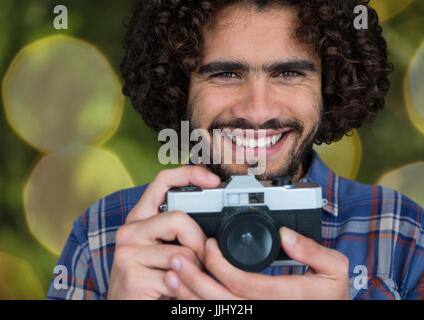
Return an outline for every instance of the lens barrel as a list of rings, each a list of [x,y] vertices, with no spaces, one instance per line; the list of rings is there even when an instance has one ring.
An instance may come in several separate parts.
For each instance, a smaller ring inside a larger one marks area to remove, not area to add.
[[[269,266],[278,257],[280,250],[280,239],[279,234],[266,207],[227,207],[221,214],[221,218],[218,223],[217,241],[221,251],[226,259],[234,266],[245,271],[254,272],[258,272],[263,270]]]

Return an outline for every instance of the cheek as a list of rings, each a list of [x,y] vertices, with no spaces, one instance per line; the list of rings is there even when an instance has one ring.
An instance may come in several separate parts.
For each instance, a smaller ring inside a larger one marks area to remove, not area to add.
[[[285,98],[286,104],[288,106],[290,114],[295,118],[303,122],[305,129],[307,129],[311,127],[318,121],[320,113],[322,102],[321,95],[319,90],[310,90],[312,89],[305,90],[305,88],[292,88],[291,92],[286,92],[286,96],[290,99]]]
[[[203,128],[207,128],[213,121],[219,118],[226,118],[226,116],[230,114],[231,106],[235,104],[234,94],[230,94],[229,90],[224,90],[221,88],[207,87],[194,91],[190,97],[190,104],[193,109],[193,117],[197,125]]]

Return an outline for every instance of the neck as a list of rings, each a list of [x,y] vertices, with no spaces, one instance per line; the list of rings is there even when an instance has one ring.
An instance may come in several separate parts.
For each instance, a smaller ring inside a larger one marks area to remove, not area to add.
[[[297,168],[292,178],[293,183],[297,182],[305,176],[309,169],[312,161],[313,155],[313,150],[312,146],[305,150],[301,157],[299,166]]]

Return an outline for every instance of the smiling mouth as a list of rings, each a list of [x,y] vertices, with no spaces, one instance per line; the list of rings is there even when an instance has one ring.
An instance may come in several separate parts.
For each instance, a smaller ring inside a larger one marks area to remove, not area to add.
[[[234,133],[235,131],[228,130],[224,131],[226,136],[235,145],[239,147],[255,149],[256,148],[270,148],[278,143],[285,138],[285,136],[289,134],[292,130],[287,130],[276,132],[275,131],[271,132],[266,131],[266,135],[259,135],[258,131],[254,131],[254,134],[239,134],[245,131],[237,128],[237,133]]]

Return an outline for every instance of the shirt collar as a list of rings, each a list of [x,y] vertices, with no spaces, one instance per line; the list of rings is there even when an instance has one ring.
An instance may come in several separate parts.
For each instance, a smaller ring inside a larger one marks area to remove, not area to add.
[[[328,213],[336,217],[338,216],[339,203],[338,198],[339,177],[323,163],[318,154],[314,150],[312,161],[307,173],[304,177],[305,178],[320,185],[322,189],[323,195],[323,209]]]

